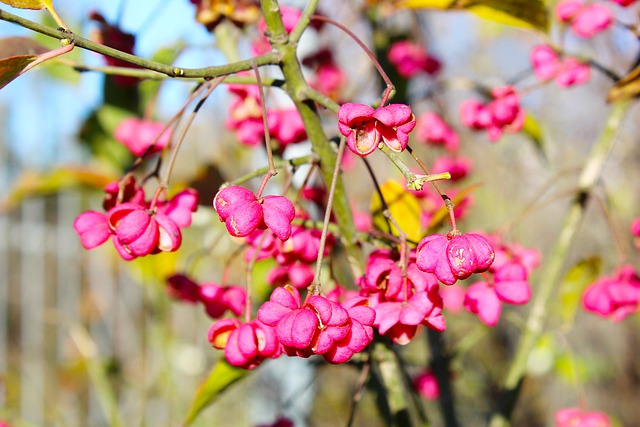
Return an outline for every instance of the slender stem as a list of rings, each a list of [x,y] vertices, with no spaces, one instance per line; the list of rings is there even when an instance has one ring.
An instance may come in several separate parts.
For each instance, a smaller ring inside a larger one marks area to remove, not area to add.
[[[150,209],[153,209],[161,192],[168,188],[170,179],[177,157],[179,151],[189,129],[192,123],[200,109],[209,96],[224,79],[224,76],[215,79],[211,84],[195,107],[183,129],[178,139],[172,152],[163,178],[152,200]]]
[[[270,52],[251,59],[239,61],[228,64],[194,69],[178,67],[144,59],[92,41],[72,33],[52,28],[18,16],[0,9],[0,20],[14,23],[23,27],[59,40],[66,39],[78,47],[93,51],[132,64],[173,77],[182,78],[212,78],[244,71],[251,70],[253,60],[260,66],[265,65],[274,65],[279,63],[281,58],[279,52]]]
[[[309,288],[310,293],[320,294],[322,290],[320,282],[320,278],[322,262],[328,229],[331,217],[332,207],[336,189],[337,182],[339,178],[340,166],[340,162],[336,162],[329,192],[325,213],[323,227],[319,244],[318,254],[313,281]],[[341,158],[345,148],[346,142],[346,138],[342,137],[340,141],[338,152],[338,158]]]
[[[266,173],[259,189],[257,193],[257,197],[260,198],[263,190],[269,179],[278,174],[274,164],[273,155],[271,144],[269,128],[264,91],[261,81],[261,77],[256,63],[255,62],[251,64],[255,75],[259,90],[258,89],[263,125],[265,147],[267,155],[269,168]]]
[[[327,17],[319,15],[311,15],[311,19],[329,23],[337,27],[351,37],[369,57],[382,78],[386,85],[386,88],[383,94],[380,104],[381,107],[385,105],[390,95],[395,89],[395,87],[377,59],[375,55],[364,43],[358,36],[345,26]]]
[[[441,188],[434,179],[431,183],[435,190],[438,192],[444,203],[449,215],[449,219],[452,227],[452,235],[460,234],[457,228],[454,210],[454,205],[450,198]],[[425,174],[429,175],[429,172],[426,166],[417,156],[408,144],[407,146],[407,150],[425,173]]]
[[[446,172],[437,174],[430,174],[424,175],[416,174],[410,170],[406,164],[400,159],[397,153],[388,148],[385,144],[381,143],[378,147],[389,159],[403,175],[407,181],[407,188],[414,190],[418,190],[422,189],[425,182],[431,182],[441,180],[447,180],[451,178],[450,172]]]
[[[286,84],[285,90],[294,103],[299,112],[313,150],[320,159],[320,168],[325,184],[331,182],[336,161],[338,161],[335,150],[325,134],[314,104],[306,95],[309,87],[304,78],[295,47],[289,43],[289,37],[283,25],[278,5],[275,0],[261,0],[261,7],[267,28],[271,45],[277,54]],[[341,241],[345,248],[353,276],[360,276],[364,264],[364,258],[358,246],[357,231],[354,224],[352,213],[342,180],[338,178],[333,205],[333,212],[340,231]]]
[[[70,60],[61,58],[54,62],[58,64],[70,67],[78,72],[97,72],[107,75],[112,75],[134,77],[141,79],[154,80],[165,80],[173,77],[156,71],[140,68],[136,68],[113,66],[90,66]],[[257,84],[256,77],[240,75],[229,75],[224,83],[247,84]],[[285,82],[281,79],[267,77],[263,77],[262,82],[263,86],[278,87],[284,86]],[[191,77],[187,78],[183,78],[183,80],[193,80],[204,81],[206,77]]]
[[[278,159],[274,161],[274,168],[283,168],[287,166],[295,167],[306,164],[317,164],[319,160],[317,155],[313,154],[303,156],[286,160],[284,159]],[[265,174],[269,170],[269,166],[257,169],[223,185],[223,186],[234,185],[240,185],[252,179]]]
[[[296,44],[299,40],[301,36],[304,31],[308,26],[310,22],[310,18],[315,12],[318,6],[319,0],[310,0],[305,7],[298,22],[293,30],[289,36],[290,43]]]
[[[37,55],[36,59],[26,66],[19,74],[20,76],[36,66],[44,62],[52,59],[67,53],[71,51],[75,47],[73,43],[68,43],[58,48],[48,52],[38,55]]]
[[[47,11],[48,11],[58,26],[66,31],[69,31],[69,28],[64,22],[52,6],[46,6]]]
[[[544,270],[540,275],[541,279],[536,289],[536,295],[526,322],[526,326],[505,380],[499,402],[500,406],[494,413],[490,423],[491,427],[507,426],[519,394],[520,386],[525,375],[526,367],[529,356],[543,332],[545,326],[544,321],[551,309],[552,296],[557,289],[573,239],[584,216],[590,195],[593,188],[601,176],[604,164],[615,142],[617,133],[629,105],[630,101],[623,101],[613,105],[604,129],[588,157],[579,179],[578,191],[565,216],[564,221],[554,246],[548,256]]]

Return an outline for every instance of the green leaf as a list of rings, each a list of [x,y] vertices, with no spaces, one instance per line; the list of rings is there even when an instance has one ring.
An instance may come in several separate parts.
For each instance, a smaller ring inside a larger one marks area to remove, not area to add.
[[[3,3],[11,6],[15,8],[26,9],[30,9],[37,10],[45,8],[52,8],[52,0],[0,0]]]
[[[456,0],[452,1],[448,0],[404,0],[399,4],[411,8],[427,8],[463,10],[468,10],[485,19],[504,24],[518,27],[533,28],[546,32],[549,27],[549,13],[543,0]]]
[[[570,326],[573,321],[576,312],[581,301],[581,298],[587,286],[594,282],[600,275],[602,267],[602,260],[598,257],[591,257],[581,261],[572,267],[566,275],[561,285],[560,298],[560,315],[565,325]]]
[[[541,128],[537,120],[527,112],[521,131],[528,136],[533,143],[536,150],[540,155],[542,159],[546,162],[547,160],[543,138]]]
[[[201,384],[197,390],[186,418],[182,426],[188,426],[192,424],[201,411],[214,402],[220,395],[224,391],[235,382],[247,375],[250,371],[230,365],[226,360],[220,359],[206,380]]]

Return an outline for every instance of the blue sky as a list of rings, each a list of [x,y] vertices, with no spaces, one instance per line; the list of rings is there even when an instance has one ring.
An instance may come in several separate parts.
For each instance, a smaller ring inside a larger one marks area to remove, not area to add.
[[[12,82],[0,92],[0,109],[4,118],[3,138],[12,158],[23,166],[41,169],[56,163],[80,161],[83,154],[74,147],[74,136],[86,114],[100,102],[101,76],[95,73],[84,73],[76,85],[55,80],[36,68]],[[214,38],[201,26],[194,24],[194,6],[187,0],[108,1],[94,0],[55,0],[56,9],[65,22],[77,33],[86,37],[96,26],[87,19],[89,11],[100,11],[109,22],[115,22],[120,15],[120,24],[125,31],[137,34],[136,53],[143,57],[150,57],[156,49],[181,40],[196,46],[210,46]],[[187,51],[179,60],[180,65],[194,67],[203,66],[212,61],[211,54],[202,55],[202,50]],[[30,32],[8,22],[0,22],[0,38],[17,35],[30,36]],[[160,111],[166,111],[169,104],[175,106],[181,96],[172,90],[164,90],[160,102]],[[3,9],[36,21],[41,20],[47,12],[14,9],[2,4]],[[99,65],[104,63],[99,56],[88,52],[82,56],[85,63]]]

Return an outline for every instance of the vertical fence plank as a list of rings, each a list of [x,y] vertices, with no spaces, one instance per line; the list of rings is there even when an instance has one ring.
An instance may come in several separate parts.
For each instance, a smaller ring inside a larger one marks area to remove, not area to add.
[[[45,280],[44,267],[45,221],[45,204],[43,199],[28,199],[21,206],[21,217],[20,237],[16,243],[21,251],[20,262],[20,296],[21,362],[21,377],[20,409],[22,420],[37,425],[44,425],[44,416],[45,362],[41,356],[43,352],[44,328],[44,290]]]

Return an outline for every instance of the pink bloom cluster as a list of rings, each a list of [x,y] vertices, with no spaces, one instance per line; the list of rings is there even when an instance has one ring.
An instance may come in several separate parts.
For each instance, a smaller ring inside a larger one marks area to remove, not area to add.
[[[413,385],[418,394],[424,398],[431,401],[439,399],[440,393],[439,386],[435,374],[431,370],[427,369],[416,376],[413,380]]]
[[[174,274],[167,279],[167,291],[171,297],[177,300],[193,304],[198,303],[202,303],[207,314],[212,318],[218,318],[223,316],[227,311],[231,311],[235,316],[240,316],[245,307],[246,299],[246,292],[242,287],[236,286],[222,286],[215,283],[205,283],[199,284],[183,274]]]
[[[615,322],[619,322],[627,316],[636,312],[640,309],[640,278],[634,268],[628,264],[620,268],[611,276],[606,276],[599,279],[588,287],[583,296],[582,301],[584,309],[588,311],[603,317],[609,317]]]
[[[286,240],[292,235],[291,223],[295,216],[295,207],[286,197],[270,195],[258,199],[254,193],[240,186],[229,186],[219,191],[214,198],[213,205],[219,216],[221,222],[225,222],[228,232],[234,237],[246,237],[258,229],[263,230],[268,228],[281,240]]]
[[[496,236],[489,236],[489,240],[495,251],[495,259],[488,272],[487,279],[471,284],[467,289],[463,304],[467,311],[477,315],[482,322],[489,326],[495,326],[500,319],[502,303],[521,305],[527,303],[532,295],[528,279],[531,272],[539,263],[539,255],[537,251],[514,244],[507,244]]]
[[[624,7],[627,7],[635,3],[638,0],[611,0],[618,4]]]
[[[555,417],[555,427],[611,427],[611,422],[608,416],[604,413],[595,411],[587,412],[577,408],[565,408],[556,412]]]
[[[116,128],[114,136],[116,140],[129,149],[134,156],[140,157],[144,155],[162,151],[168,145],[172,135],[172,131],[168,129],[164,130],[165,124],[158,122],[153,122],[136,118],[129,118],[120,122]]]
[[[79,237],[84,249],[92,249],[104,243],[111,237],[114,245],[119,254],[124,260],[131,260],[140,257],[161,252],[169,252],[177,250],[181,243],[182,238],[180,229],[188,227],[191,223],[191,215],[197,209],[198,195],[196,191],[192,189],[185,190],[177,194],[168,201],[158,201],[153,209],[144,199],[144,191],[135,185],[126,192],[127,184],[123,193],[122,203],[116,203],[114,193],[119,186],[118,182],[107,185],[107,196],[104,203],[107,212],[89,211],[80,214],[74,222],[74,228]]]
[[[435,113],[428,111],[417,117],[416,136],[419,141],[434,145],[441,145],[449,151],[457,151],[460,144],[459,138],[456,132],[439,116]]]
[[[503,132],[510,132],[514,133],[519,132],[522,128],[526,115],[525,111],[519,105],[520,101],[516,90],[511,86],[496,87],[492,91],[493,100],[487,104],[483,104],[476,100],[467,100],[462,103],[460,110],[462,122],[465,126],[469,127],[475,130],[486,130],[490,141],[495,142],[502,136]]]
[[[393,151],[400,152],[404,150],[408,144],[409,134],[416,125],[416,119],[408,105],[400,104],[392,104],[375,109],[366,105],[354,103],[344,103],[338,111],[338,126],[341,133],[347,137],[347,144],[351,151],[360,156],[366,156],[372,153],[378,146],[382,142]]]
[[[590,69],[588,65],[572,57],[566,57],[562,60],[557,52],[548,45],[538,45],[531,50],[530,58],[534,68],[534,72],[540,80],[545,81],[555,79],[557,85],[561,87],[567,87],[586,83],[590,77]]]
[[[368,306],[368,300],[363,297],[351,298],[341,304],[319,295],[310,295],[303,303],[297,289],[289,286],[275,288],[269,300],[262,305],[258,312],[258,319],[265,324],[275,328],[275,334],[285,353],[290,356],[308,357],[315,354],[322,355],[324,359],[332,363],[345,363],[356,353],[363,351],[373,338],[372,326],[376,315],[374,310]]]
[[[440,70],[441,66],[440,62],[436,59],[428,54],[422,46],[408,40],[402,40],[394,43],[390,46],[387,55],[388,60],[392,63],[402,77],[406,78],[410,78],[421,73],[426,73],[431,75],[435,74]]]
[[[438,280],[447,285],[453,285],[456,281],[468,278],[471,274],[487,271],[494,261],[495,255],[493,247],[485,237],[479,234],[469,233],[454,235],[433,234],[422,239],[418,244],[416,260],[419,269],[429,273],[434,273]]]
[[[613,22],[613,14],[609,8],[599,3],[585,4],[578,0],[563,0],[557,4],[555,10],[557,19],[562,22],[569,23],[573,31],[579,36],[583,38],[590,38],[598,33],[607,29]]]
[[[358,280],[357,284],[361,289],[361,295],[368,297],[370,305],[376,312],[375,325],[381,335],[386,335],[396,343],[403,345],[408,344],[416,333],[419,325],[423,325],[435,330],[442,331],[446,329],[446,323],[442,313],[442,300],[438,292],[439,284],[434,275],[421,271],[416,264],[414,251],[410,254],[406,269],[406,275],[404,275],[397,252],[385,249],[379,249],[369,254],[365,274]]]
[[[229,84],[229,90],[235,95],[230,103],[228,116],[225,120],[225,127],[236,132],[236,136],[240,142],[246,145],[254,146],[264,142],[264,126],[258,85]],[[290,144],[301,142],[307,138],[303,122],[296,108],[288,107],[289,108],[267,110],[267,119],[269,126],[269,135],[278,141],[282,149]]]
[[[208,337],[211,344],[215,348],[224,350],[225,358],[230,364],[247,369],[253,369],[268,358],[277,358],[282,354],[282,349],[273,328],[258,320],[254,320],[244,324],[233,318],[226,318],[218,321],[211,326]]]

